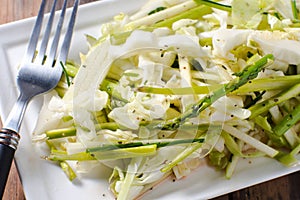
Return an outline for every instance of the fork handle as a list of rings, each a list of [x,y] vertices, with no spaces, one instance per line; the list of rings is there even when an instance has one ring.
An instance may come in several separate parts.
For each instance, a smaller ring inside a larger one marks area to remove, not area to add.
[[[8,129],[2,128],[0,132],[0,199],[4,198],[3,197],[4,192],[9,173],[14,156],[20,137],[18,133],[12,130]]]

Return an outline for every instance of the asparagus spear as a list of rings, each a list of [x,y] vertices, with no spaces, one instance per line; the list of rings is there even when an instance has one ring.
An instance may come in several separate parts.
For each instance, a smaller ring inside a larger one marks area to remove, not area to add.
[[[272,107],[281,103],[296,96],[300,94],[300,82],[289,89],[280,93],[274,97],[271,98],[254,105],[248,109],[250,110],[252,114],[251,113],[250,119],[252,119],[263,113],[267,111]]]
[[[287,131],[300,120],[300,105],[298,105],[292,112],[284,117],[279,124],[278,124],[273,128],[273,132],[278,136],[281,136]]]
[[[236,74],[238,77],[234,79],[228,83],[224,85],[224,87],[212,92],[213,93],[207,95],[195,104],[189,109],[184,113],[178,117],[159,124],[155,127],[164,130],[173,130],[179,128],[181,124],[187,120],[187,119],[195,117],[199,115],[203,110],[212,105],[215,101],[224,96],[234,91],[240,87],[245,84],[250,80],[256,78],[258,74],[269,62],[269,61],[274,59],[272,54],[267,54],[257,61],[251,65],[247,67],[241,72]]]

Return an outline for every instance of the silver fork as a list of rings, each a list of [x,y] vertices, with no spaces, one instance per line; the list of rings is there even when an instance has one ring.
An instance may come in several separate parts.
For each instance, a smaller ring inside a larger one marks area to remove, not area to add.
[[[0,197],[2,198],[10,169],[12,161],[20,139],[19,131],[26,108],[31,99],[35,96],[46,92],[54,88],[58,83],[61,78],[63,70],[63,64],[65,64],[69,50],[77,11],[79,4],[79,0],[75,0],[72,12],[66,32],[65,36],[59,51],[58,50],[59,42],[65,16],[68,0],[64,0],[59,19],[50,49],[48,54],[46,56],[48,42],[50,37],[51,31],[56,9],[57,0],[53,2],[48,21],[38,52],[36,54],[36,50],[42,26],[45,9],[47,0],[43,0],[41,4],[40,8],[26,52],[17,76],[17,83],[20,93],[18,98],[0,132]]]

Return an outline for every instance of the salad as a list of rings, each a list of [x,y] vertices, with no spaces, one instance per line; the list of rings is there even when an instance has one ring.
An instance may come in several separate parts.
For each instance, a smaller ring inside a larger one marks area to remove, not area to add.
[[[89,51],[81,55],[80,64],[70,60],[63,66],[64,74],[57,88],[46,95],[33,136],[34,145],[44,148],[43,158],[59,165],[71,181],[77,178],[80,173],[86,173],[99,165],[105,165],[111,168],[110,189],[117,199],[133,199],[137,198],[170,175],[180,179],[205,165],[224,171],[224,177],[234,179],[234,172],[239,160],[245,158],[268,157],[288,167],[299,163],[296,157],[300,150],[300,101],[299,97],[300,91],[300,18],[299,9],[300,1],[272,0],[242,0],[222,1],[200,0],[151,0],[138,11],[131,15],[121,13],[113,18],[111,22],[101,25],[101,35],[97,38],[86,34]]]

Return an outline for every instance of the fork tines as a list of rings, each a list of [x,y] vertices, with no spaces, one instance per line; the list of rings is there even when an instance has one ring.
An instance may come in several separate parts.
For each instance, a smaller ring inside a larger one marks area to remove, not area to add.
[[[45,10],[47,6],[47,0],[43,0],[41,4],[40,8],[33,31],[27,49],[24,60],[25,63],[30,63],[32,62],[38,64],[50,66],[54,65],[55,61],[57,61],[65,63],[69,50],[74,27],[77,10],[78,10],[79,0],[75,0],[73,5],[73,9],[71,14],[69,23],[68,25],[63,43],[62,43],[60,52],[57,59],[57,52],[59,44],[61,32],[62,32],[63,24],[66,13],[67,5],[68,0],[64,0],[62,8],[60,12],[59,19],[56,26],[51,46],[47,54],[47,47],[49,42],[54,20],[57,7],[57,0],[53,0],[53,1],[47,25],[43,34],[43,38],[40,45],[38,52],[37,49],[37,45],[42,28],[43,21]]]

